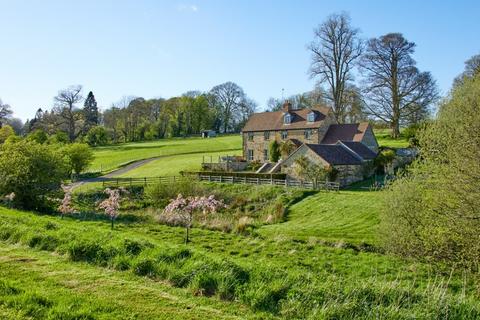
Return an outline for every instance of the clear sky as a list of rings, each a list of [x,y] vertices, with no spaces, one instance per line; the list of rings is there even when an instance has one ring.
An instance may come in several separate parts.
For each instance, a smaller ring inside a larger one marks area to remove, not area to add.
[[[480,1],[319,1],[269,1],[265,0],[251,1],[101,1],[44,1],[0,0],[0,99],[12,106],[17,116],[23,119],[32,118],[37,108],[51,108],[57,91],[70,85],[82,84],[85,92],[93,91],[101,107],[107,107],[125,95],[168,98],[192,90],[206,91],[215,85],[227,81],[237,82],[262,108],[270,96],[281,97],[283,87],[286,95],[308,91],[315,85],[307,73],[311,57],[305,47],[313,39],[313,29],[331,13],[346,11],[351,15],[353,25],[361,30],[362,37],[369,38],[391,32],[401,32],[409,40],[417,43],[415,57],[421,70],[431,71],[443,93],[447,92],[455,76],[462,71],[464,61],[474,54],[480,53]]]

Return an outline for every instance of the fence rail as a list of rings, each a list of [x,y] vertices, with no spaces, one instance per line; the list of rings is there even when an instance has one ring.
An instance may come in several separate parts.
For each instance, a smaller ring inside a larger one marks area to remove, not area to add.
[[[322,182],[303,181],[291,179],[258,178],[248,177],[225,176],[207,175],[193,175],[191,176],[171,176],[155,177],[133,178],[104,178],[102,181],[103,186],[130,186],[147,185],[157,183],[172,183],[184,181],[190,181],[193,179],[204,181],[223,183],[259,185],[270,185],[320,190],[334,190],[338,191],[340,186],[338,182],[320,181]]]

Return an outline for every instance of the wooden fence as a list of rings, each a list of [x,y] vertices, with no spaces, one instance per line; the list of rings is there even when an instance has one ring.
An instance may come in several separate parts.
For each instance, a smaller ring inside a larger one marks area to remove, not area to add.
[[[171,183],[196,180],[223,183],[261,185],[270,185],[290,187],[295,187],[307,189],[322,190],[333,190],[338,191],[340,186],[337,182],[322,181],[320,182],[303,181],[291,179],[258,178],[248,177],[223,176],[207,175],[193,175],[191,176],[173,176],[155,177],[133,178],[106,178],[102,179],[103,186],[132,186],[147,185],[157,183]]]

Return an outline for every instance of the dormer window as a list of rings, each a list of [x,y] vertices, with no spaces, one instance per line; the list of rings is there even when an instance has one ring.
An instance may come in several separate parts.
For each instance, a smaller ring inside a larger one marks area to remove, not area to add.
[[[307,121],[310,122],[314,122],[315,120],[315,114],[312,110],[312,112],[308,113],[307,117]]]
[[[284,118],[284,124],[290,124],[292,119],[292,115],[289,113],[285,113]]]

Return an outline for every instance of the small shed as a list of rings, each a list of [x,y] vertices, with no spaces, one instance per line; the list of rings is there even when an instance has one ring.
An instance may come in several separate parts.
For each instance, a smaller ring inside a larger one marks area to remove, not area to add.
[[[216,131],[212,130],[203,130],[201,134],[202,138],[207,138],[216,137]]]

